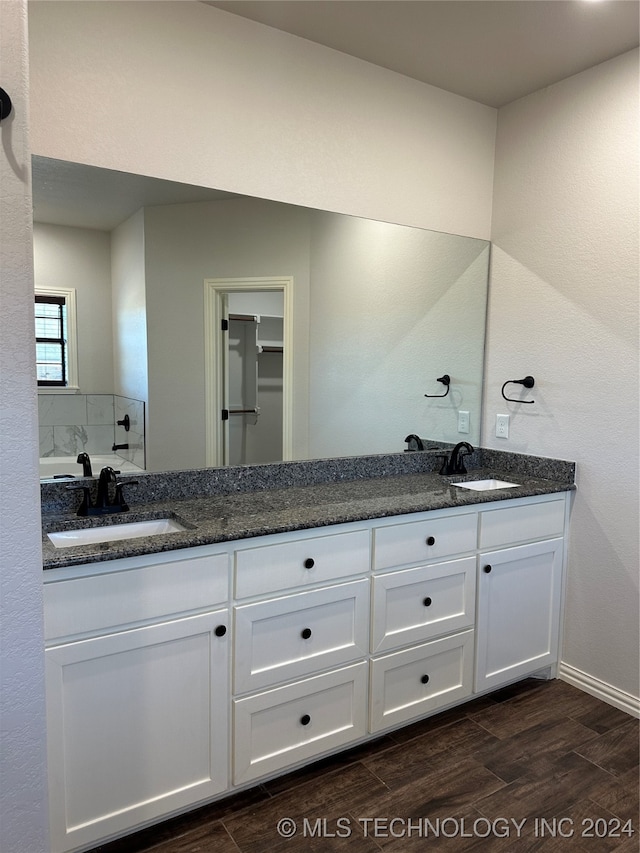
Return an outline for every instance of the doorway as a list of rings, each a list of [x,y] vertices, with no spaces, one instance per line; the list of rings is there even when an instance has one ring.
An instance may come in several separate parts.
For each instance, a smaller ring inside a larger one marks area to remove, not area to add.
[[[205,280],[205,352],[206,466],[258,464],[292,459],[292,317],[293,277],[262,277],[254,278]]]

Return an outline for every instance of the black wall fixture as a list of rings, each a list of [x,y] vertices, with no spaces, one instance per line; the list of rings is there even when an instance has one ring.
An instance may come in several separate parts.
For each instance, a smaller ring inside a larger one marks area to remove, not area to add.
[[[442,376],[437,378],[436,382],[437,381],[441,383],[446,386],[446,390],[444,394],[434,395],[425,394],[424,397],[436,397],[440,398],[445,397],[448,395],[450,388],[450,382],[451,380],[449,374],[445,374]]]
[[[4,119],[9,116],[12,110],[12,102],[10,97],[4,89],[0,88],[0,122]]]
[[[519,380],[508,380],[503,384],[501,392],[504,399],[511,402],[520,403],[533,404],[535,400],[519,400],[505,396],[505,387],[509,384],[520,384],[527,388],[532,388],[535,383],[534,377],[529,375]]]

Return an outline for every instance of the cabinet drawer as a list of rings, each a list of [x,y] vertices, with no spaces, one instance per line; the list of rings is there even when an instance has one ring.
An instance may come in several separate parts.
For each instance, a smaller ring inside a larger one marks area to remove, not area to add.
[[[45,639],[88,633],[100,633],[107,629],[138,622],[149,621],[227,603],[229,590],[228,554],[217,554],[159,563],[129,570],[114,571],[92,576],[45,583],[44,592]]]
[[[412,563],[419,563],[452,555],[472,551],[476,548],[477,528],[477,514],[475,512],[451,516],[441,516],[430,519],[376,528],[374,532],[374,569],[379,570]]]
[[[564,496],[559,499],[517,506],[494,509],[480,512],[480,532],[479,536],[480,548],[491,548],[546,538],[562,536],[564,531],[565,503]]]
[[[310,759],[326,751],[344,746],[366,734],[367,667],[364,661],[348,667],[245,698],[234,701],[234,783],[239,784],[277,771],[290,765]]]
[[[326,536],[302,538],[270,545],[239,550],[235,553],[235,597],[240,598],[260,595],[368,572],[370,565],[369,531],[363,530]]]
[[[470,630],[456,635],[432,641],[426,644],[390,654],[371,661],[371,708],[370,731],[374,732],[397,725],[470,696],[472,692],[473,676],[473,646],[474,632]]]
[[[261,602],[235,607],[234,689],[236,693],[262,688],[290,678],[298,678],[318,670],[347,663],[367,654],[369,596],[367,579]]]
[[[476,561],[474,556],[463,559],[375,576],[373,580],[373,616],[371,646],[372,652],[378,652],[421,641],[454,631],[459,631],[473,625],[475,608]]]

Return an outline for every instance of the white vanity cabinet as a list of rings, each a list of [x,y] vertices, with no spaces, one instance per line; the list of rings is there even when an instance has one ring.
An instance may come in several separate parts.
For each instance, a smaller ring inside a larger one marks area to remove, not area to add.
[[[44,585],[50,806],[53,853],[91,846],[99,840],[217,795],[228,788],[228,661],[229,655],[228,554],[202,554],[200,549],[166,557],[137,558],[60,571]]]
[[[559,639],[566,498],[558,495],[556,500],[534,500],[480,512],[477,608],[477,655],[475,690],[479,692],[498,687],[543,668],[557,665]]]
[[[569,494],[562,492],[323,527],[45,572],[45,618],[49,763],[53,853],[81,850],[292,769],[528,675],[555,673],[558,657]]]

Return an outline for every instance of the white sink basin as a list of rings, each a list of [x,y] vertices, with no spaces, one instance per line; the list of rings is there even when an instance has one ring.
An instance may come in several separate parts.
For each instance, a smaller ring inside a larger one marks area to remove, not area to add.
[[[62,548],[101,543],[132,538],[145,537],[182,531],[186,529],[182,524],[170,518],[126,523],[89,528],[82,528],[46,534],[56,548]]]
[[[506,488],[516,487],[520,484],[518,484],[496,479],[486,479],[482,480],[452,483],[455,486],[479,491],[492,490],[496,490]]]

